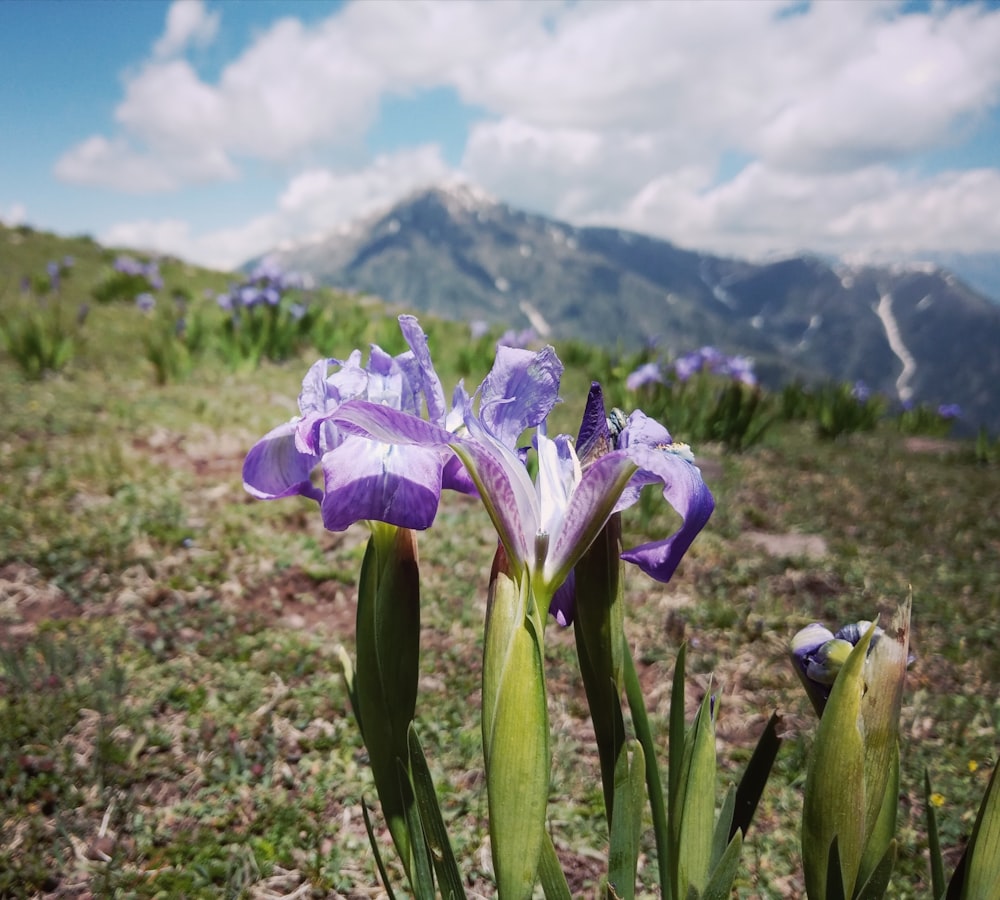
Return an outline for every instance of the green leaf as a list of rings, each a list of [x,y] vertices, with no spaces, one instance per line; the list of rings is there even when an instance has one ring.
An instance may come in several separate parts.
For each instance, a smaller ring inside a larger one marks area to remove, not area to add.
[[[616,768],[615,791],[615,813],[611,826],[608,879],[609,885],[614,888],[615,896],[625,900],[634,899],[642,813],[645,803],[645,761],[641,744],[637,741],[631,741],[622,748]]]
[[[730,832],[730,839],[738,828],[745,837],[762,794],[767,782],[782,741],[776,732],[782,718],[775,712],[771,716],[756,746],[737,788],[734,814]]]
[[[894,866],[897,853],[897,841],[893,838],[886,849],[882,858],[872,869],[870,874],[862,886],[854,892],[856,900],[880,900],[885,895]]]
[[[364,822],[379,874],[383,885],[387,893],[389,900],[395,900],[390,881],[382,859],[374,833],[367,805],[362,798],[361,804]]]
[[[656,750],[645,707],[645,700],[630,649],[626,642],[624,649],[626,695],[636,736],[643,748],[645,761],[647,795],[649,801],[656,847],[659,882],[662,897],[666,900],[671,898],[670,862],[671,858],[669,828],[662,783],[657,760]]]
[[[411,723],[408,735],[410,754],[410,767],[416,800],[422,826],[442,895],[447,900],[465,897],[463,881],[446,830],[429,768],[414,727]]]
[[[681,644],[675,664],[672,687],[669,717],[668,752],[668,778],[669,804],[672,809],[673,799],[677,794],[684,751],[685,721],[685,682],[686,642]]]
[[[835,877],[841,895],[852,891],[864,846],[865,822],[859,811],[865,809],[864,746],[860,725],[861,703],[865,689],[864,664],[874,629],[873,624],[852,651],[838,674],[818,728],[807,772],[802,819],[802,854],[807,893],[811,900],[835,900],[829,894],[831,879]],[[828,867],[832,855],[838,860],[838,872],[832,873]]]
[[[576,608],[574,632],[580,668],[598,748],[607,822],[612,823],[615,791],[616,767],[625,739],[625,729],[621,703],[624,643],[623,588],[620,530],[620,514],[614,514],[576,566]]]
[[[670,813],[677,837],[676,868],[676,896],[686,896],[689,884],[701,892],[707,882],[711,860],[715,813],[716,761],[714,720],[711,694],[707,691],[686,737],[677,793],[671,800]]]
[[[572,900],[572,895],[558,859],[551,837],[546,830],[540,858],[539,871],[539,878],[546,900]]]
[[[408,803],[405,808],[405,819],[411,846],[411,864],[408,872],[411,886],[417,900],[434,900],[435,895],[433,874],[423,828],[416,803]],[[397,767],[401,794],[411,793],[412,787],[407,769],[404,763],[400,760]]]
[[[732,826],[736,800],[736,785],[731,785],[725,796],[717,817],[713,833],[710,869],[715,868],[731,841],[732,835],[740,829]]]
[[[741,855],[743,838],[742,833],[738,828],[715,866],[701,896],[702,900],[727,900],[731,896],[733,884],[738,873]]]
[[[928,847],[931,873],[932,897],[936,900],[943,896],[946,888],[943,859],[936,813],[931,798],[932,793],[929,773],[925,768],[924,777],[924,808],[928,841]]]
[[[829,847],[826,886],[824,896],[826,900],[846,900],[846,895],[842,873],[843,869],[839,849],[838,837],[834,836]],[[813,895],[809,894],[810,900],[813,900]]]
[[[414,532],[375,521],[362,564],[359,586],[356,633],[357,661],[354,677],[354,707],[368,754],[373,778],[390,833],[407,873],[411,871],[411,851],[407,818],[414,800],[409,783],[399,780],[397,767],[409,758],[407,732],[414,715],[419,671],[419,585]]]
[[[1000,883],[1000,790],[996,789],[998,766],[993,771],[980,807],[968,846],[965,879],[962,894],[963,900],[977,900],[977,898],[996,897],[997,887]]]

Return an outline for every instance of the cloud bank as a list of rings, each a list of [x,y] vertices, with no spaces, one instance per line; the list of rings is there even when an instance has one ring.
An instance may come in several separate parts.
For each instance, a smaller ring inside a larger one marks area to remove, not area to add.
[[[145,62],[126,75],[112,133],[90,135],[66,151],[55,168],[63,181],[152,196],[251,177],[259,165],[280,173],[286,185],[254,220],[205,234],[180,220],[121,223],[103,238],[151,245],[216,265],[233,265],[282,241],[320,232],[397,199],[411,189],[450,177],[464,177],[509,202],[577,223],[610,224],[656,234],[683,245],[751,257],[805,248],[828,253],[986,251],[1000,247],[1000,161],[973,153],[962,166],[948,162],[970,147],[1000,105],[1000,8],[974,4],[931,4],[922,12],[895,2],[543,2],[467,3],[460,0],[351,3],[312,26],[286,17],[260,32],[210,80],[198,72],[191,49],[209,44],[225,26],[226,5],[212,13],[200,0],[177,0]],[[441,144],[422,143],[369,157],[365,142],[380,118],[382,101],[444,88],[477,113],[457,165],[448,164]]]

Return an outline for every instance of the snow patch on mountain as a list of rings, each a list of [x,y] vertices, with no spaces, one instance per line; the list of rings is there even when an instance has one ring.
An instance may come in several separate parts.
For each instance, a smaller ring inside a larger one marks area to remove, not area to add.
[[[900,334],[897,322],[892,312],[892,295],[888,292],[883,292],[880,297],[879,303],[874,308],[876,313],[883,325],[889,345],[893,352],[901,361],[903,368],[896,381],[896,388],[899,399],[903,402],[909,401],[913,395],[911,383],[916,370],[916,361],[905,345]]]

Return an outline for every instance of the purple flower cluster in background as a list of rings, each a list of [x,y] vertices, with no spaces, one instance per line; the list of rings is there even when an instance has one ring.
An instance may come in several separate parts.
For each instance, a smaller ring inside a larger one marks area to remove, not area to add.
[[[305,287],[304,279],[296,273],[284,272],[277,264],[270,260],[263,260],[249,274],[246,281],[231,286],[227,292],[219,294],[215,299],[222,310],[229,311],[260,306],[277,307],[286,291]],[[300,319],[307,309],[299,303],[300,313],[295,317]]]
[[[962,414],[961,408],[959,404],[952,403],[950,404],[942,404],[938,406],[937,412],[939,417],[945,420],[951,421],[960,418]]]
[[[640,366],[626,377],[626,388],[631,391],[636,391],[647,385],[664,383],[664,377],[660,365],[655,362],[649,362]]]
[[[673,364],[674,375],[682,382],[701,372],[705,372],[733,379],[749,386],[755,386],[757,382],[753,369],[753,359],[739,355],[729,355],[712,346],[707,345],[678,357]]]
[[[664,370],[658,362],[648,362],[640,366],[627,376],[626,385],[629,390],[635,391],[647,385],[667,383],[667,374],[671,374],[676,381],[683,383],[700,373],[707,373],[732,379],[751,387],[756,386],[757,379],[753,369],[753,359],[739,355],[729,355],[711,346],[706,345],[696,350],[683,354]]]
[[[509,329],[501,335],[497,342],[497,346],[504,346],[519,349],[527,349],[538,340],[538,333],[530,327],[519,331],[515,329]]]
[[[113,264],[114,270],[124,275],[144,278],[152,290],[158,290],[163,287],[163,280],[156,261],[144,262],[128,255],[118,255]]]

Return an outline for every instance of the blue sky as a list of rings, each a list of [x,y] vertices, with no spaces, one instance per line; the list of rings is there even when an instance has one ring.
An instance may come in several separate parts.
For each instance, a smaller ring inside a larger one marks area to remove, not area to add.
[[[857,260],[1000,252],[1000,3],[792,2],[630,2],[371,0],[344,3],[253,0],[117,1],[3,0],[0,4],[0,122],[0,218],[227,267],[279,244],[315,236],[385,207],[415,189],[441,182],[469,181],[501,200],[578,224],[606,224],[652,233],[687,247],[756,258],[807,249]]]

